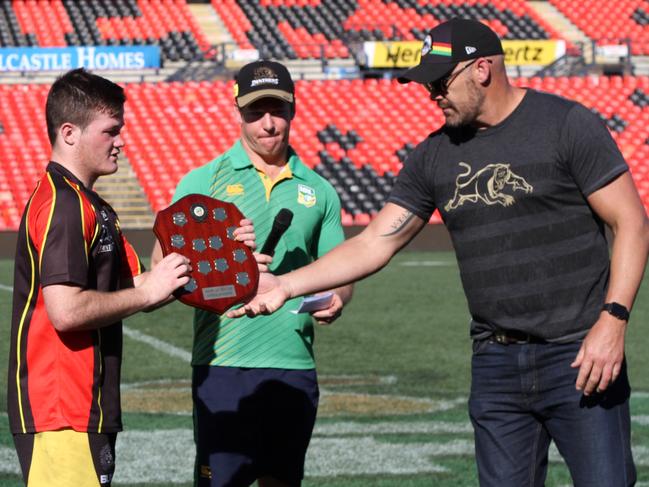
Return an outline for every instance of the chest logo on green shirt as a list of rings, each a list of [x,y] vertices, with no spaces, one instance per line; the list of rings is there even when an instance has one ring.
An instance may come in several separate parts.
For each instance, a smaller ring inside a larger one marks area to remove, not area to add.
[[[236,183],[238,184],[227,185],[226,190],[226,194],[229,196],[241,195],[245,194],[244,187],[241,183]]]
[[[316,203],[316,197],[315,190],[312,188],[298,183],[298,195],[297,202],[307,207],[313,207]]]
[[[514,197],[503,190],[507,189],[511,192],[520,191],[527,193],[533,192],[533,187],[523,178],[511,171],[510,164],[500,163],[489,164],[471,175],[472,169],[470,165],[459,161],[459,165],[466,170],[456,177],[456,188],[453,196],[443,208],[448,212],[454,210],[466,202],[475,203],[482,202],[488,205],[499,204],[503,206],[512,206],[516,201]]]

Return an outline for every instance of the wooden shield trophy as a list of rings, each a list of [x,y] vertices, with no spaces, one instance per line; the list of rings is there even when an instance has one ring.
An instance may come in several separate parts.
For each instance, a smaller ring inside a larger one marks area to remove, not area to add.
[[[180,301],[188,305],[221,314],[234,305],[245,301],[253,296],[257,290],[259,275],[256,261],[250,249],[242,242],[235,241],[233,233],[243,216],[234,204],[218,200],[204,195],[189,194],[157,214],[153,230],[161,245],[164,256],[175,251],[191,260],[192,270],[189,283],[177,290],[174,294]]]

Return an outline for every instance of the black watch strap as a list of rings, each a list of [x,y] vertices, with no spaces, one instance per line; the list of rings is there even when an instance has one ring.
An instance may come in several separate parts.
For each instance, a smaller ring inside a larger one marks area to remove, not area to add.
[[[613,316],[619,319],[624,321],[628,321],[630,316],[630,312],[625,306],[620,304],[616,302],[604,303],[602,310],[606,311]]]

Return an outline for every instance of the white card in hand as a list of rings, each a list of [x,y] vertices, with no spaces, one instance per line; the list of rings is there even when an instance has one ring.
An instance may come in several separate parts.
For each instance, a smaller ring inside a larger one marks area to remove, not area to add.
[[[325,309],[330,306],[333,296],[333,292],[323,293],[325,294],[313,295],[304,297],[297,309],[291,312],[297,314],[300,313],[308,313],[314,311]]]

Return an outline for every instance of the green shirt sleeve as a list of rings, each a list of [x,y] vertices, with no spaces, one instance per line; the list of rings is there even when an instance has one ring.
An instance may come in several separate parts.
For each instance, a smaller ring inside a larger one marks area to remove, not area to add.
[[[193,170],[186,174],[180,181],[177,186],[171,202],[175,202],[189,194],[199,194],[211,196],[211,183],[214,172],[213,168],[218,159]]]
[[[316,258],[319,258],[344,241],[344,234],[341,222],[341,206],[339,198],[336,192],[330,184],[326,181],[326,201],[322,223],[318,239],[314,249]]]

